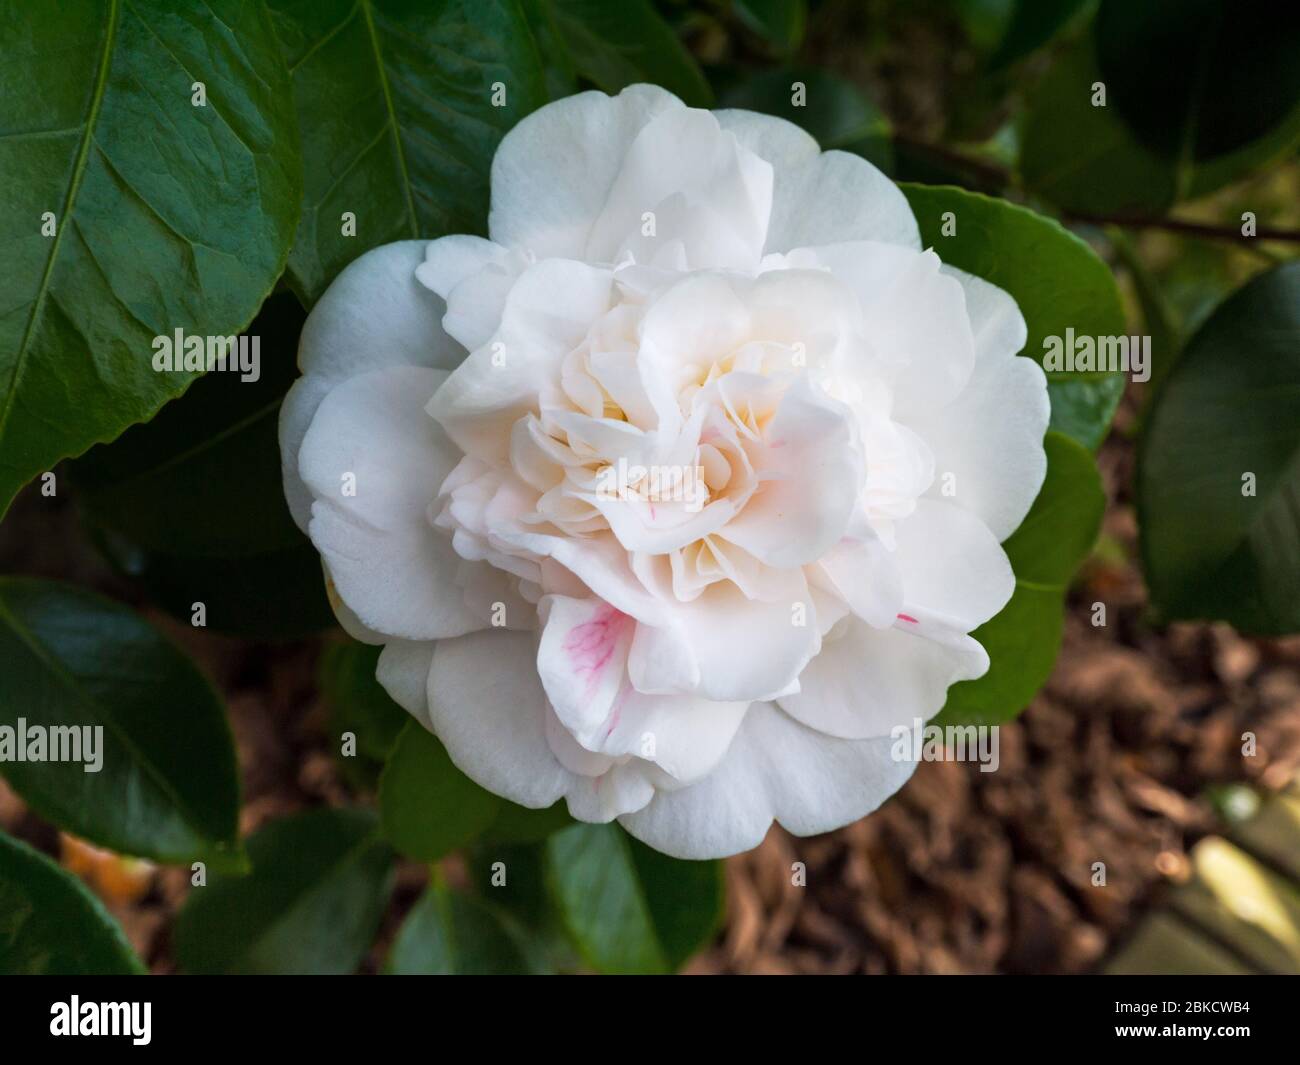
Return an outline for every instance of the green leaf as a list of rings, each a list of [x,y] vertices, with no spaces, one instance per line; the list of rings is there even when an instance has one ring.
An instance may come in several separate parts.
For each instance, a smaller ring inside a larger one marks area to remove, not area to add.
[[[604,973],[660,973],[675,970],[710,939],[722,919],[724,892],[721,862],[687,862],[660,854],[628,836],[614,824],[577,824],[552,836],[546,843],[547,875],[554,900],[575,943],[589,963]]]
[[[391,889],[393,854],[377,836],[377,821],[371,812],[357,808],[316,810],[268,823],[248,840],[252,874],[241,878],[213,876],[206,886],[192,888],[175,925],[176,957],[182,968],[193,973],[340,974],[354,971],[373,941]]]
[[[268,0],[292,75],[293,97],[301,125],[305,184],[302,217],[288,265],[290,281],[307,302],[313,302],[344,266],[368,249],[397,239],[486,232],[490,163],[503,133],[548,98],[541,62],[519,0]],[[355,236],[344,235],[344,212],[355,215]],[[493,106],[494,85],[504,86],[504,106]]]
[[[563,43],[550,0],[521,0],[524,12],[542,61],[547,97],[553,101],[575,93],[577,89],[577,74],[572,61]]]
[[[574,823],[563,800],[558,801],[550,807],[542,809],[530,809],[502,799],[499,812],[483,834],[484,839],[497,843],[508,844],[525,844],[543,840],[548,836]]]
[[[356,739],[356,757],[339,756],[346,771],[365,787],[374,785],[403,728],[410,720],[410,715],[391,698],[376,679],[377,662],[383,648],[350,641],[328,644],[322,655],[318,672],[319,684],[329,710],[331,741],[340,752],[343,732],[352,732]]]
[[[1005,201],[952,187],[905,184],[901,186],[917,218],[923,246],[932,247],[943,261],[1001,287],[1015,299],[1025,319],[1028,336],[1022,354],[1042,362],[1048,338],[1064,338],[1069,328],[1077,336],[1124,336],[1126,324],[1113,274],[1087,243],[1052,220]],[[1047,372],[1052,411],[1051,427],[1095,450],[1105,436],[1126,381],[1123,373]],[[943,235],[944,212],[952,212],[956,233]]]
[[[284,499],[277,432],[280,402],[297,375],[294,355],[305,314],[291,293],[273,295],[247,331],[249,345],[257,343],[258,378],[244,382],[239,371],[213,370],[147,424],[132,427],[111,444],[95,448],[69,467],[80,501],[102,548],[122,571],[136,579],[167,609],[189,624],[196,601],[205,604],[207,626],[217,631],[270,638],[294,637],[334,625],[316,551],[293,522]]]
[[[434,861],[471,841],[492,823],[500,811],[500,800],[468,778],[454,765],[440,741],[417,721],[410,721],[402,731],[381,776],[379,796],[384,835],[402,853],[417,860]]]
[[[1084,8],[1091,5],[1092,0],[1016,0],[1012,10],[1009,23],[995,53],[989,60],[989,67],[996,70],[1010,65],[1040,48],[1066,28]]]
[[[0,182],[8,199],[0,224],[0,285],[6,295],[0,333],[0,515],[23,483],[52,464],[149,417],[188,386],[196,373],[154,371],[152,340],[180,328],[189,336],[229,336],[248,323],[281,272],[298,217],[301,175],[287,74],[263,5],[223,0],[182,7],[161,0],[70,0],[65,4],[6,5],[0,13],[0,46],[6,69],[0,88]],[[195,81],[205,85],[206,106],[192,105]],[[46,211],[53,215],[54,235],[42,235]]]
[[[1108,100],[1144,144],[1163,157],[1186,164],[1222,157],[1262,138],[1292,117],[1300,100],[1300,10],[1293,5],[1243,3],[1238,0],[1103,0],[1095,26],[1099,67],[1108,92]]]
[[[1033,94],[1022,123],[1020,168],[1025,187],[1062,209],[1081,216],[1126,217],[1160,215],[1178,200],[1201,197],[1295,148],[1300,141],[1300,103],[1261,136],[1209,159],[1165,155],[1142,139],[1125,120],[1113,97],[1116,90],[1099,68],[1094,33],[1088,33],[1077,42],[1056,63]],[[1100,82],[1107,85],[1107,106],[1093,106],[1094,85]]]
[[[239,790],[232,739],[221,705],[213,689],[188,658],[128,608],[76,587],[33,579],[2,576],[0,588],[0,723],[9,726],[75,727],[80,738],[87,727],[103,729],[90,761],[29,762],[0,761],[0,771],[26,802],[42,816],[70,832],[118,852],[169,862],[203,859],[215,867],[241,866],[237,829]],[[85,771],[98,760],[98,771]]]
[[[1105,497],[1093,458],[1085,448],[1059,433],[1049,432],[1044,440],[1049,464],[1044,485],[1022,524],[1003,544],[1017,578],[1012,599],[998,615],[971,633],[987,650],[991,661],[989,671],[979,679],[955,684],[937,723],[990,725],[1008,721],[1022,711],[1050,674],[1060,647],[1065,594],[1070,580],[1096,540],[1105,506]]]
[[[1217,618],[1251,633],[1274,634],[1300,631],[1300,345],[1300,262],[1291,262],[1259,275],[1222,304],[1193,336],[1155,398],[1139,448],[1138,499],[1142,553],[1153,605],[1164,618]]]
[[[1021,127],[1020,172],[1027,188],[1062,209],[1086,216],[1160,214],[1175,201],[1175,168],[1144,147],[1110,106],[1093,106],[1094,85],[1103,79],[1096,65],[1092,37],[1088,34],[1057,60],[1030,98]]]
[[[436,879],[416,903],[402,925],[389,955],[386,972],[396,975],[513,975],[530,973],[532,969],[505,917],[493,907],[470,895],[452,890]]]
[[[488,899],[496,913],[502,915],[509,929],[517,933],[516,940],[534,972],[577,972],[583,968],[582,959],[576,952],[560,914],[552,899],[546,877],[546,848],[544,842],[509,844],[483,837],[469,847],[465,856],[466,872],[478,895]]]
[[[691,54],[685,49],[670,27],[647,0],[622,0],[614,5],[605,0],[548,0],[557,26],[577,73],[607,93],[614,94],[631,84],[647,82],[663,86],[690,106],[709,107],[712,103],[712,91]]]
[[[144,967],[121,930],[96,897],[79,880],[36,851],[0,831],[0,975],[90,975],[143,973]]]
[[[797,50],[803,40],[807,18],[807,0],[734,0],[734,11],[741,22],[775,46],[781,53],[789,53]]]
[[[889,162],[891,127],[885,115],[869,101],[857,87],[834,74],[814,67],[789,67],[765,72],[741,82],[726,92],[719,106],[751,110],[775,115],[797,124],[816,139],[824,150],[844,149],[856,152],[885,167]],[[803,86],[800,106],[794,104],[796,84]]]

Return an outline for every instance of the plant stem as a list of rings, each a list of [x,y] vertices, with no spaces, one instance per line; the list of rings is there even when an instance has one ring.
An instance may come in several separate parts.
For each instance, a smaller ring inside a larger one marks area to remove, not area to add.
[[[1174,218],[1115,217],[1082,214],[1070,212],[1065,215],[1070,221],[1126,228],[1155,228],[1210,239],[1227,240],[1243,244],[1255,241],[1300,242],[1300,231],[1261,227],[1257,229],[1255,236],[1246,236],[1230,226],[1219,226]]]

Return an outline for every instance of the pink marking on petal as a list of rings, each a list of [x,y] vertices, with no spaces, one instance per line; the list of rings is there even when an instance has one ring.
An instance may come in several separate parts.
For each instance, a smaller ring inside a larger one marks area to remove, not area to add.
[[[914,624],[919,624],[918,620],[914,617],[900,613],[895,616],[900,620]]]
[[[589,689],[596,683],[602,670],[611,661],[621,638],[633,619],[609,604],[603,604],[594,618],[572,628],[564,640],[563,649],[569,654],[575,673],[586,678]]]

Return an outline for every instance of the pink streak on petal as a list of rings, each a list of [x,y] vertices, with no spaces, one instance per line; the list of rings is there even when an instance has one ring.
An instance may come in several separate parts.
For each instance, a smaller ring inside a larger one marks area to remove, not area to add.
[[[909,615],[900,613],[896,615],[899,620],[915,624],[919,624],[917,619]]]
[[[609,664],[622,637],[632,622],[632,618],[608,604],[603,604],[594,617],[570,630],[565,639],[563,649],[569,654],[575,673],[586,678],[589,691],[596,684],[603,669]]]

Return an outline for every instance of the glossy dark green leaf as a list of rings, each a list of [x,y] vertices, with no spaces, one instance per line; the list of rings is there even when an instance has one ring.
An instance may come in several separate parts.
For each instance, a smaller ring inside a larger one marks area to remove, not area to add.
[[[1108,100],[1144,144],[1167,159],[1200,162],[1229,154],[1263,137],[1290,118],[1300,102],[1300,7],[1252,0],[1103,0],[1096,22],[1098,64],[1108,92]]]
[[[71,762],[1,761],[0,771],[27,803],[45,818],[79,836],[119,852],[170,862],[204,859],[215,868],[241,864],[237,832],[239,789],[231,734],[216,693],[187,657],[130,609],[82,589],[41,580],[3,576],[0,587],[0,723],[17,729],[21,719],[29,726],[103,728],[95,760]],[[85,771],[96,760],[99,770]]]
[[[546,844],[547,876],[556,905],[574,941],[588,962],[600,971],[614,973],[655,973],[673,971],[708,942],[722,919],[724,894],[721,862],[688,862],[671,858],[642,845],[612,824],[577,824],[550,837]]]
[[[990,655],[990,668],[982,678],[953,685],[939,723],[993,725],[1010,719],[1022,711],[1050,674],[1060,647],[1065,593],[1072,575],[1087,556],[1097,536],[1106,501],[1093,457],[1084,447],[1059,433],[1049,433],[1044,441],[1049,465],[1043,487],[1021,526],[1003,543],[1017,578],[1012,599],[1000,613],[972,633]]]
[[[376,816],[360,808],[317,810],[268,823],[247,841],[253,871],[245,877],[212,876],[206,886],[192,888],[175,925],[176,956],[182,968],[193,973],[340,974],[354,971],[371,944],[388,901],[393,867],[393,853],[378,837]]]
[[[145,970],[121,930],[96,897],[79,880],[31,848],[0,831],[0,975],[91,975],[140,973]]]
[[[1069,25],[1085,8],[1092,5],[1093,0],[1015,0],[1007,27],[997,48],[989,61],[990,68],[996,69],[1010,65],[1046,44]]]
[[[411,720],[409,714],[393,701],[376,679],[377,661],[383,647],[348,641],[329,644],[322,654],[318,674],[320,687],[329,711],[331,743],[340,754],[341,764],[357,782],[369,787],[377,784],[380,770],[392,751],[403,728]],[[356,748],[353,755],[342,755],[342,736],[349,731],[355,738]]]
[[[1114,100],[1114,89],[1097,64],[1095,35],[1087,33],[1057,61],[1030,98],[1021,131],[1020,171],[1028,189],[1059,207],[1078,215],[1114,217],[1159,215],[1179,200],[1202,197],[1295,148],[1300,141],[1300,101],[1295,101],[1287,114],[1257,138],[1212,158],[1200,159],[1188,155],[1167,156],[1141,138],[1128,123]],[[1093,106],[1094,86],[1107,85],[1107,106]]]
[[[497,913],[503,915],[509,928],[517,933],[516,940],[534,972],[579,972],[585,967],[570,938],[549,890],[546,874],[546,848],[544,842],[506,843],[484,836],[470,846],[465,855],[466,870],[477,895],[487,901]]]
[[[1161,213],[1174,202],[1177,190],[1174,166],[1143,146],[1111,106],[1093,106],[1094,86],[1103,79],[1096,65],[1092,37],[1087,35],[1061,56],[1029,97],[1021,129],[1020,170],[1024,183],[1032,192],[1064,210],[1085,215],[1136,215]]]
[[[520,0],[541,59],[547,95],[550,100],[560,99],[577,92],[577,74],[570,56],[561,38],[551,0]]]
[[[648,0],[621,0],[617,5],[604,0],[548,0],[561,36],[577,73],[611,95],[632,84],[646,82],[659,85],[677,95],[690,106],[707,107],[712,103],[712,91],[695,61]]]
[[[807,18],[807,0],[735,0],[733,7],[736,15],[747,27],[764,38],[780,52],[787,53],[795,51],[803,41]]]
[[[1300,262],[1282,265],[1252,280],[1217,309],[1191,339],[1157,395],[1147,420],[1139,454],[1138,497],[1142,552],[1154,606],[1164,618],[1220,618],[1245,631],[1270,634],[1300,631],[1300,343]]]
[[[396,975],[512,975],[528,973],[532,970],[506,917],[490,905],[475,897],[451,889],[436,880],[418,900],[404,921],[391,950],[386,967],[388,973]]]
[[[872,104],[857,87],[836,75],[814,67],[788,67],[765,72],[740,82],[727,91],[719,102],[719,106],[751,110],[775,115],[797,124],[816,139],[824,150],[843,149],[858,152],[882,167],[888,164],[890,124],[882,112]]]
[[[1025,208],[955,187],[903,184],[902,188],[917,218],[923,246],[933,248],[943,261],[1005,289],[1016,301],[1027,323],[1027,340],[1023,354],[1042,363],[1048,337],[1064,338],[1068,328],[1077,336],[1124,336],[1127,327],[1112,272],[1085,242],[1054,221]],[[1104,437],[1125,384],[1124,373],[1048,372],[1047,376],[1052,408],[1051,427],[1095,450]],[[945,236],[942,221],[946,212],[951,212],[956,232]]]
[[[530,809],[502,799],[499,812],[483,834],[485,839],[504,844],[523,844],[542,840],[553,833],[574,823],[563,800],[558,801],[550,807],[542,809]]]
[[[136,579],[164,607],[189,624],[196,601],[205,604],[207,627],[217,631],[273,638],[295,636],[332,626],[334,620],[326,599],[318,554],[291,518],[284,499],[277,433],[279,409],[283,396],[296,377],[295,353],[304,313],[291,293],[273,295],[246,333],[250,356],[257,342],[257,378],[246,381],[234,370],[212,371],[147,424],[132,427],[111,444],[94,448],[70,467],[78,497],[102,547],[119,568]]]
[[[385,837],[406,856],[425,861],[434,861],[471,841],[490,825],[500,812],[501,800],[468,778],[454,765],[440,741],[417,721],[410,721],[400,735],[380,779],[380,806]]]
[[[519,0],[269,0],[272,16],[290,69],[301,131],[305,184],[302,217],[289,261],[289,276],[306,301],[314,301],[340,269],[368,249],[397,239],[486,232],[490,163],[503,133],[547,99],[541,60]],[[354,216],[355,236],[345,235],[345,213]]]
[[[157,372],[153,366],[155,336],[229,336],[246,326],[281,272],[298,218],[301,180],[296,127],[286,73],[264,6],[231,0],[183,6],[157,0],[70,0],[60,4],[8,4],[0,8],[0,183],[7,201],[0,223],[0,288],[6,295],[0,318],[0,514],[23,483],[54,463],[147,418],[189,386],[195,372]],[[198,81],[207,93],[204,107],[192,104]]]

